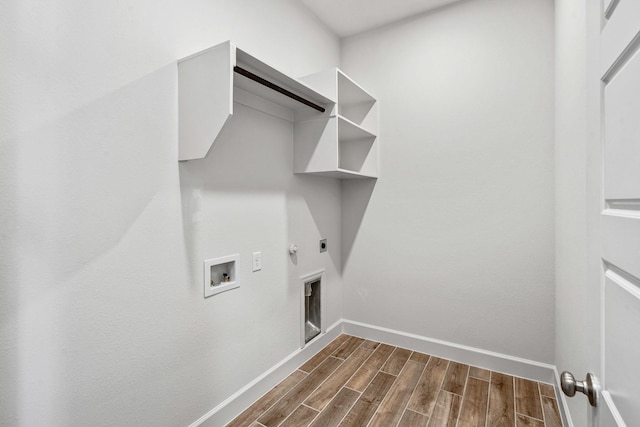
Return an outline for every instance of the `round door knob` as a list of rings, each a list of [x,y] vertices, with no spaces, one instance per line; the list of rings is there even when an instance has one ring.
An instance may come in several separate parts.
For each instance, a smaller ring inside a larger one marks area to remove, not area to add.
[[[563,393],[569,397],[574,397],[576,390],[576,381],[574,375],[567,371],[564,371],[561,375],[561,386]]]
[[[294,255],[298,253],[299,247],[295,244],[291,244],[289,248],[289,253],[292,255]]]
[[[581,392],[587,396],[591,406],[597,406],[599,384],[596,377],[589,372],[585,381],[576,381],[574,375],[567,371],[564,371],[561,375],[561,386],[563,393],[569,397],[573,397],[576,392]]]

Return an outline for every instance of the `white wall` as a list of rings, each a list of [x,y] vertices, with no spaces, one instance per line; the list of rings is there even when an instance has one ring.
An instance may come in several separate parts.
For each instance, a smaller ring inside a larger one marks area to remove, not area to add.
[[[549,0],[469,0],[343,41],[342,64],[344,71],[376,95],[380,103],[381,174],[374,189],[354,182],[343,186],[344,318],[544,362],[554,361],[553,76],[553,3]]]
[[[0,424],[25,426],[148,425],[188,425],[299,347],[299,285],[289,280],[320,268],[327,268],[329,325],[340,318],[340,185],[337,181],[301,178],[292,174],[292,124],[241,106],[207,160],[177,163],[177,59],[228,39],[293,76],[304,75],[339,64],[339,41],[293,0],[135,1],[124,2],[11,0],[3,3],[0,19],[1,70],[0,105],[0,321]],[[241,253],[242,281],[240,289],[203,299],[202,260],[233,253]],[[249,270],[252,251],[263,251],[263,270],[256,274]],[[293,240],[302,248],[297,266],[290,262],[286,249]],[[335,242],[322,257],[316,251],[320,236]]]

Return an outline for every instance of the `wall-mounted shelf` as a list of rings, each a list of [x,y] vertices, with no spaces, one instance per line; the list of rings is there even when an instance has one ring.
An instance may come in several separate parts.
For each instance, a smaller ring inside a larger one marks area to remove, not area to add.
[[[336,105],[328,116],[298,121],[295,124],[294,173],[308,173],[337,178],[376,178],[378,173],[377,118],[377,100],[340,70],[335,68],[305,77],[302,80],[318,91],[337,101]]]
[[[228,41],[177,61],[178,63],[179,115],[179,160],[187,160],[205,158],[219,133],[233,112],[233,101],[240,99],[245,100],[257,97],[279,106],[288,111],[283,113],[293,121],[321,116],[322,112],[309,105],[313,104],[328,111],[333,111],[335,101],[312,89],[304,83],[292,78],[270,66]],[[281,89],[280,91],[255,80],[249,76],[254,75]],[[306,104],[285,94],[287,92],[308,102]]]
[[[288,76],[227,41],[178,61],[179,115],[179,161],[205,158],[221,130],[233,113],[234,102],[251,106],[294,123],[294,173],[309,173],[336,178],[376,178],[378,174],[377,121],[377,103],[375,98],[337,68],[307,76],[301,81]]]

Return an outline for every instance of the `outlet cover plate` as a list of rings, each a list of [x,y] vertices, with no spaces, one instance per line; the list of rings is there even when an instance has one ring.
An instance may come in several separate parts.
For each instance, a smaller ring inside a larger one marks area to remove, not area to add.
[[[260,271],[262,268],[262,256],[261,252],[253,252],[252,259],[252,270],[253,272]]]

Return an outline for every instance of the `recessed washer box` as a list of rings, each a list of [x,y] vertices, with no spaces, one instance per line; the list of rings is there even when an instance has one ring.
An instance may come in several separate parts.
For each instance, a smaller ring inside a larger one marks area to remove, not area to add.
[[[239,274],[239,254],[232,255],[216,258],[208,259],[204,261],[204,297],[206,298],[216,294],[240,287]]]

